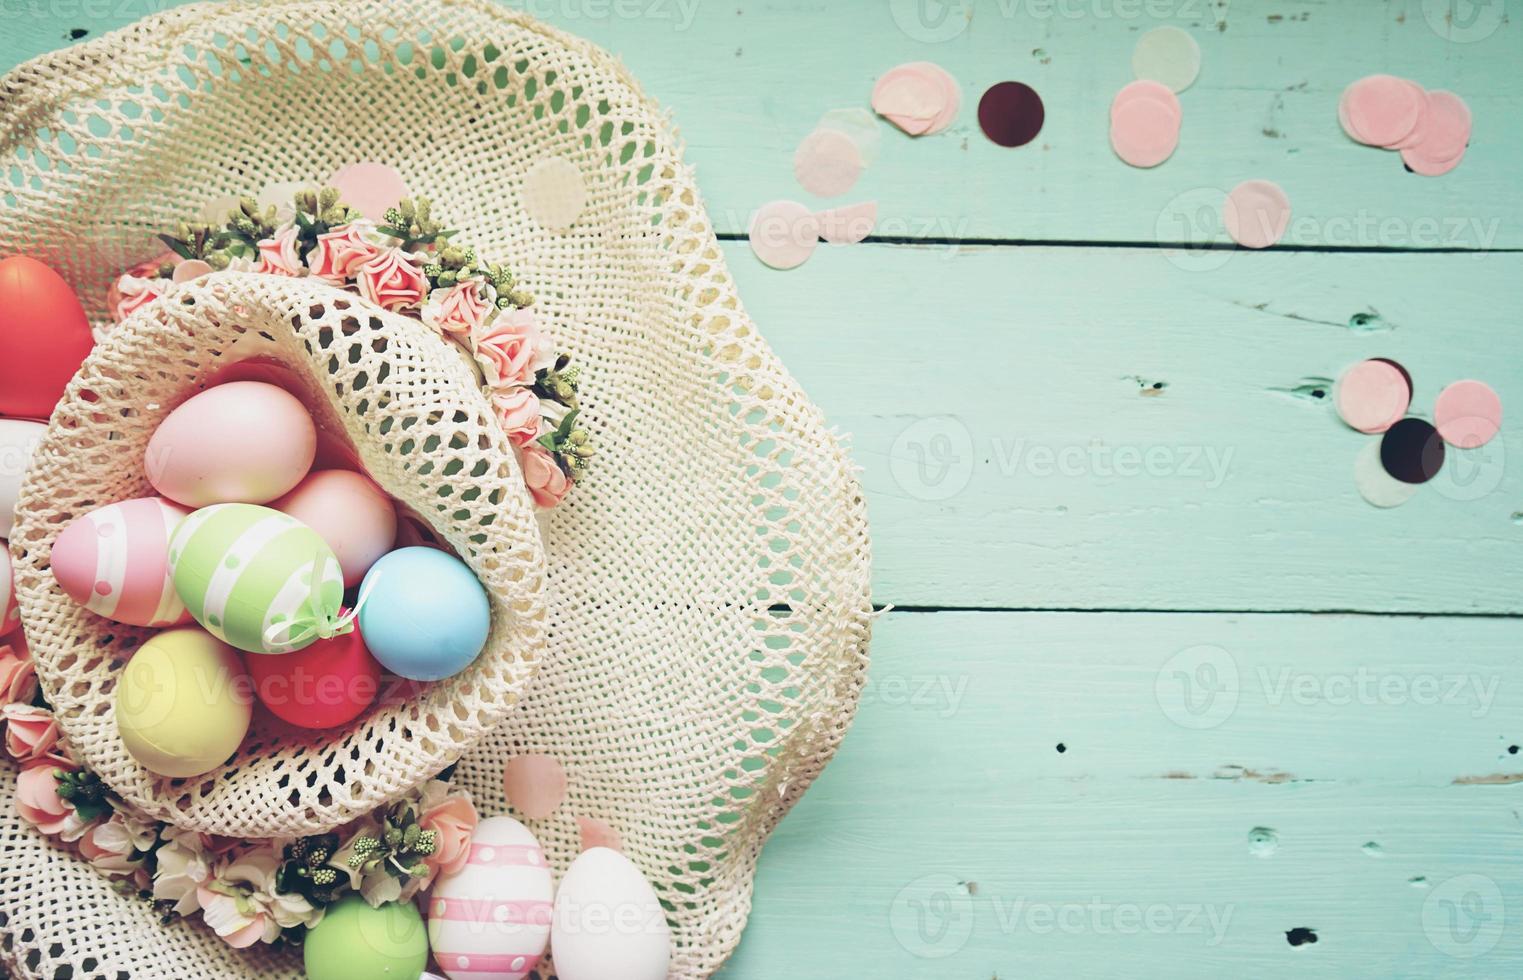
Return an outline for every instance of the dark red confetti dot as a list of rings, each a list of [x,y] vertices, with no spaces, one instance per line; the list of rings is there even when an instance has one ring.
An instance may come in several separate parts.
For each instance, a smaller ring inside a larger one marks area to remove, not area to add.
[[[1409,417],[1400,420],[1384,433],[1381,445],[1381,463],[1392,477],[1405,483],[1418,484],[1427,482],[1437,475],[1443,465],[1445,453],[1444,443],[1433,425],[1422,419]]]
[[[1028,85],[1013,81],[996,83],[984,93],[979,103],[978,114],[979,123],[987,137],[996,144],[1007,147],[1018,147],[1031,142],[1041,130],[1045,117],[1045,110],[1040,96]]]

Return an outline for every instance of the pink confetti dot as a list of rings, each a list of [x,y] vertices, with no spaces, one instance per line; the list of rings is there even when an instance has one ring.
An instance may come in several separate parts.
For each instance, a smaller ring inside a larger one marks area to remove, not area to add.
[[[1262,180],[1249,180],[1237,185],[1227,196],[1223,211],[1224,225],[1230,237],[1241,246],[1252,249],[1262,249],[1277,243],[1287,230],[1291,214],[1290,202],[1283,189],[1273,182]]]
[[[397,205],[401,198],[409,196],[408,187],[400,173],[390,166],[375,162],[367,161],[348,165],[335,172],[326,182],[340,191],[342,201],[358,210],[363,216],[373,221],[382,221],[386,210]]]
[[[863,168],[860,150],[850,137],[836,130],[816,129],[801,142],[794,155],[794,173],[801,186],[810,193],[822,197],[832,197],[846,193],[857,181]]]
[[[1386,431],[1405,415],[1411,399],[1411,387],[1406,375],[1394,362],[1382,359],[1370,359],[1355,364],[1343,373],[1334,386],[1333,398],[1336,410],[1345,423],[1359,431],[1372,434]]]
[[[112,594],[113,588],[109,582],[102,580],[95,583],[95,592],[102,596],[108,596]]]
[[[1502,408],[1500,397],[1489,385],[1475,380],[1462,380],[1448,386],[1438,395],[1434,410],[1435,426],[1440,436],[1449,444],[1464,449],[1476,448],[1489,442],[1501,428]]]
[[[1381,74],[1368,76],[1353,83],[1345,90],[1340,100],[1349,134],[1363,143],[1384,147],[1391,147],[1407,138],[1413,131],[1423,113],[1425,92],[1414,83],[1394,76]]]
[[[1112,148],[1120,159],[1133,167],[1144,168],[1155,167],[1169,158],[1178,146],[1181,117],[1162,102],[1147,98],[1134,98],[1113,109],[1110,136]]]
[[[762,262],[773,268],[781,270],[791,269],[800,265],[812,255],[818,243],[819,220],[802,204],[793,201],[779,200],[763,205],[753,216],[749,231],[749,240],[753,251]]]
[[[1402,161],[1416,173],[1426,176],[1439,176],[1455,168],[1464,157],[1471,134],[1472,118],[1467,104],[1458,96],[1448,91],[1434,91],[1427,94],[1427,106],[1419,129],[1412,134],[1412,143],[1401,150]]]

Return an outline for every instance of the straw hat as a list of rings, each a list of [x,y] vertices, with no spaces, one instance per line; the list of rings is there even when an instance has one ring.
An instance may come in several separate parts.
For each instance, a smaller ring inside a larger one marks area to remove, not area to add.
[[[672,127],[616,61],[597,48],[482,0],[220,3],[184,7],[22,66],[0,80],[0,142],[24,180],[3,189],[0,253],[26,252],[54,266],[76,287],[94,324],[107,324],[106,287],[118,273],[156,252],[152,237],[216,200],[280,181],[314,181],[357,159],[389,162],[485,255],[508,264],[534,295],[546,331],[584,367],[583,420],[600,448],[594,469],[559,507],[536,515],[466,366],[419,324],[312,281],[223,272],[177,288],[107,335],[69,390],[30,472],[12,543],[23,615],[40,676],[76,750],[131,808],[182,826],[243,836],[297,836],[328,828],[400,795],[448,765],[484,815],[507,812],[502,767],[515,754],[549,753],[569,772],[569,799],[552,817],[528,822],[559,874],[578,852],[577,816],[606,821],[665,901],[674,933],[673,976],[707,976],[734,948],[748,912],[754,863],[766,837],[829,760],[851,719],[864,678],[870,624],[868,544],[862,496],[841,445],[760,337],[741,305]],[[151,778],[120,750],[108,706],[112,678],[135,635],[70,606],[47,572],[47,546],[71,514],[144,491],[127,465],[163,413],[219,367],[254,352],[290,366],[323,425],[347,436],[376,480],[420,514],[476,571],[496,601],[489,649],[469,672],[345,730],[299,742],[257,735],[212,779],[179,783]],[[157,913],[16,817],[12,766],[1,773],[0,958],[17,977],[49,977],[66,964],[77,977],[300,976],[299,959],[278,950],[234,951],[198,923],[160,924]],[[569,229],[540,225],[532,174],[543,160],[570,161],[582,199]],[[413,413],[438,445],[404,447],[381,431],[380,418]],[[468,488],[439,474],[484,472]]]

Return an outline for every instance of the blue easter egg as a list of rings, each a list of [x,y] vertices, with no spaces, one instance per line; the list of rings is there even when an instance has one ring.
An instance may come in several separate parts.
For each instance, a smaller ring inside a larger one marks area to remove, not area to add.
[[[432,681],[452,676],[469,666],[483,649],[490,629],[490,609],[487,593],[468,566],[452,555],[429,547],[407,547],[386,554],[371,567],[361,584],[360,630],[373,657],[394,674],[413,680]]]

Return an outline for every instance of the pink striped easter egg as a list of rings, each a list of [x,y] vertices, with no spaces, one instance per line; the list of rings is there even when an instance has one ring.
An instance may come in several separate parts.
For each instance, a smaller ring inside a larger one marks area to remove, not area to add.
[[[443,875],[433,886],[427,905],[430,948],[441,970],[452,980],[521,980],[534,969],[546,947],[551,927],[553,887],[550,870],[538,842],[526,827],[509,817],[501,816],[481,820],[473,834],[466,865],[454,874]]]
[[[175,590],[168,562],[169,539],[190,511],[161,498],[152,496],[104,506],[74,521],[55,541],[50,557],[54,577],[68,595],[94,613],[117,622],[143,627],[166,627],[190,623],[190,615]]]

